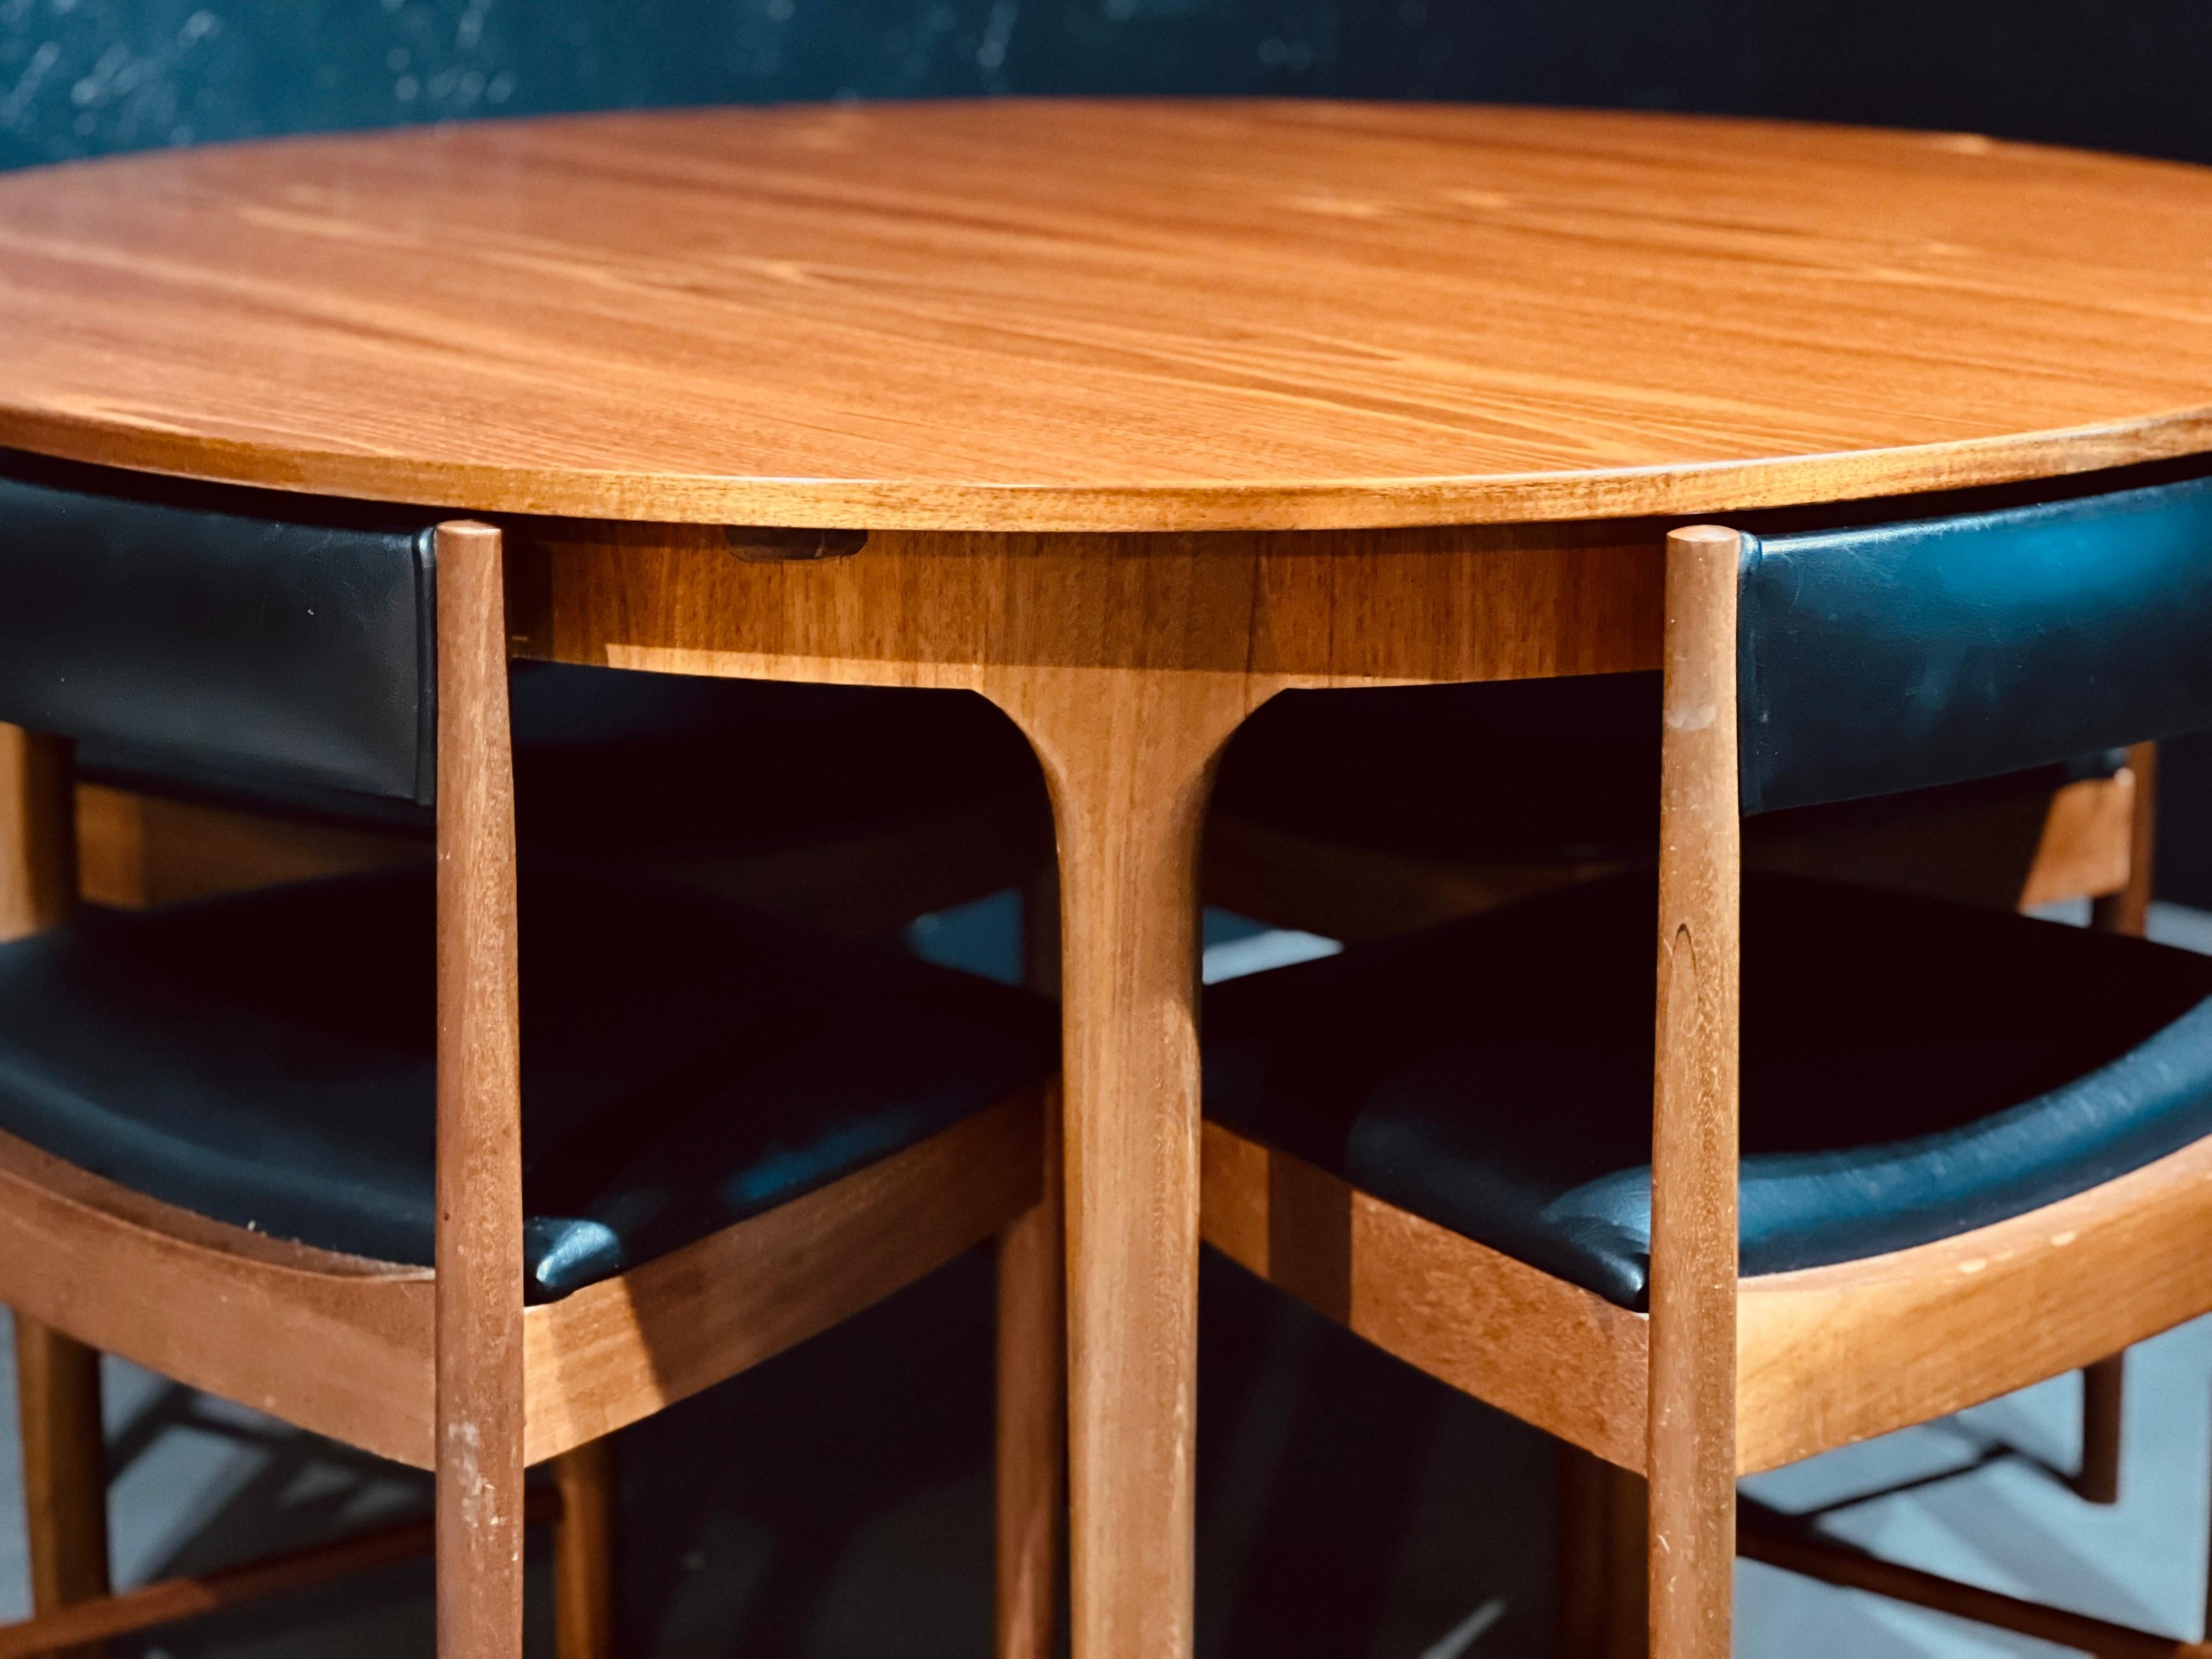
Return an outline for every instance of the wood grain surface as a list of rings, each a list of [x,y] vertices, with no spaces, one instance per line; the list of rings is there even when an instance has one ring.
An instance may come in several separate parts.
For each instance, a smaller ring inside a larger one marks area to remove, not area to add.
[[[1737,532],[1710,525],[1678,530],[1668,540],[1666,647],[1659,863],[1656,1051],[1652,1156],[1648,1449],[1651,1659],[1704,1659],[1729,1652],[1735,1537],[1737,1388],[1741,821],[1737,742],[1737,587],[1742,543]]]
[[[1198,851],[1207,797],[1221,746],[1267,689],[1249,675],[1046,667],[1006,671],[991,692],[1036,746],[1052,795],[1060,856],[1064,1222],[1066,1237],[1071,1626],[1075,1659],[1190,1659],[1194,1646],[1200,1146]],[[1184,616],[1202,615],[1202,560],[1162,555],[1153,564],[1181,577]]]
[[[72,745],[69,740],[0,723],[0,940],[14,940],[60,924],[76,909],[77,871],[71,785]]]
[[[719,529],[521,520],[509,534],[510,620],[516,654],[659,672],[975,689],[1011,712],[1037,670],[1155,671],[1191,681],[1200,704],[1224,675],[1247,682],[1252,704],[1283,688],[1504,678],[1650,669],[1660,665],[1663,530],[1647,522],[1168,537],[890,532],[872,535],[867,553],[848,560],[761,565],[730,556]]]
[[[58,1613],[76,1604],[102,1600],[109,1590],[108,1476],[103,1443],[98,1352],[20,1312],[13,1322],[25,1524],[32,1605],[37,1614]],[[47,1647],[52,1659],[102,1659],[97,1643]]]
[[[580,1445],[552,1460],[561,1511],[556,1528],[555,1614],[556,1659],[611,1659],[615,1644],[615,1530],[617,1523],[618,1484],[614,1440],[607,1437]]]
[[[2212,1310],[2212,1291],[2199,1267],[2212,1244],[2212,1142],[2202,1141],[2077,1195],[1957,1237],[1855,1262],[1745,1279],[1741,1289],[1738,1473],[1754,1474],[1972,1406],[2094,1361]]]
[[[2041,477],[2212,449],[2212,171],[1972,138],[1640,114],[1328,103],[1006,101],[613,115],[231,146],[25,171],[0,180],[0,445],[157,471],[471,509],[732,524],[1018,530],[1340,527],[1714,512]]]
[[[1000,1232],[1037,1203],[1042,1147],[1039,1093],[1028,1090],[927,1139],[813,1192],[526,1313],[525,1338],[530,1409],[525,1453],[532,1464],[612,1433],[830,1328]]]
[[[1618,1466],[1640,1472],[1646,1455],[1648,1321],[1641,1316],[1356,1188],[1291,1155],[1208,1121],[1203,1129],[1202,1199],[1205,1241],[1253,1273],[1297,1297],[1403,1361]],[[1323,1251],[1335,1257],[1333,1285],[1312,1269]]]
[[[0,1303],[15,1310],[19,1331],[34,1322],[171,1377],[394,1461],[428,1469],[434,1465],[433,1274],[427,1269],[341,1255],[201,1217],[118,1185],[0,1133]],[[1042,1141],[1036,1092],[1028,1091],[813,1193],[525,1314],[526,1459],[534,1464],[592,1442],[763,1360],[854,1314],[1015,1223],[1037,1203]]]
[[[436,1146],[434,1257],[435,1481],[438,1652],[475,1659],[520,1659],[523,1643],[522,1535],[526,1406],[521,1122],[514,799],[501,542],[496,529],[462,520],[441,526],[436,533],[438,691]]]

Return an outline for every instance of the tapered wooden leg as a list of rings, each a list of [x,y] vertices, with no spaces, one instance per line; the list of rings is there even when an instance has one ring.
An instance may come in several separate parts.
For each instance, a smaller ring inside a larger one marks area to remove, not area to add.
[[[1607,1539],[1603,1523],[1601,1460],[1563,1440],[1555,1448],[1557,1628],[1559,1659],[1602,1659],[1606,1615]]]
[[[550,1461],[562,1504],[555,1530],[555,1586],[557,1659],[610,1659],[612,1651],[614,1595],[613,1553],[616,1506],[615,1442],[610,1436],[580,1445]]]
[[[996,1650],[1000,1659],[1048,1659],[1052,1651],[1062,1519],[1066,1505],[1066,1337],[1062,1150],[1060,1098],[1055,1091],[1047,1097],[1042,1193],[1039,1204],[1001,1236],[998,1255],[996,1414]],[[1032,989],[1056,997],[1060,981],[1060,923],[1057,869],[1048,865],[1024,894],[1023,953],[1024,979]]]
[[[1724,1659],[1730,1650],[1735,1522],[1740,830],[1736,770],[1735,622],[1740,537],[1709,526],[1675,532],[1668,538],[1656,1091],[1654,1113],[1649,1444],[1650,1651],[1656,1659]]]
[[[2124,1352],[2082,1369],[2083,1400],[2081,1462],[2075,1485],[2079,1496],[2092,1504],[2112,1504],[2118,1502],[2123,1432],[2123,1398],[2126,1356]]]
[[[106,1595],[109,1587],[106,1485],[98,1353],[51,1327],[17,1312],[14,1329],[33,1609],[39,1614]],[[68,740],[0,724],[0,941],[20,939],[64,922],[76,904],[71,746]],[[99,1644],[64,1650],[69,1659],[97,1659]]]
[[[1031,737],[1053,791],[1060,854],[1068,1297],[1072,1626],[1076,1659],[1188,1659],[1192,1646],[1199,1139],[1197,849],[1213,760],[1252,700],[1240,676],[1040,669],[991,692]]]
[[[2127,765],[2134,778],[2128,882],[2118,891],[2092,901],[2092,927],[2139,937],[2144,933],[2154,892],[2158,745],[2148,743],[2133,745],[2127,751]]]
[[[1609,1463],[1601,1463],[1605,1522],[1607,1529],[1606,1616],[1603,1659],[1644,1659],[1650,1645],[1649,1543],[1649,1488],[1644,1477]]]
[[[77,881],[72,744],[70,740],[0,723],[0,942],[15,939],[59,925],[76,909]]]
[[[438,532],[439,734],[437,843],[438,988],[435,1287],[437,1625],[440,1659],[520,1659],[522,1631],[524,1358],[516,914],[511,757],[507,699],[507,642],[499,533],[481,525],[445,525]]]
[[[106,1595],[109,1588],[106,1472],[102,1434],[98,1353],[48,1326],[18,1313],[14,1324],[33,1612],[42,1614]],[[100,1647],[91,1644],[64,1650],[67,1659],[96,1659]]]
[[[1563,1442],[1559,1448],[1559,1644],[1562,1659],[1641,1659],[1649,1644],[1647,1485],[1642,1478]]]
[[[1060,1196],[1061,1140],[1057,1094],[1048,1097],[1044,1193],[1039,1203],[1001,1236],[998,1251],[995,1493],[997,1653],[1000,1659],[1048,1659],[1052,1652],[1061,1518],[1065,1505],[1065,1261]]]
[[[2118,891],[2092,902],[2091,926],[2097,930],[2140,937],[2146,932],[2154,880],[2157,745],[2142,743],[2128,750],[2128,765],[2135,778],[2128,883]],[[2124,1419],[2124,1352],[2083,1369],[2081,1457],[2075,1490],[2086,1501],[2109,1505],[2118,1501]]]

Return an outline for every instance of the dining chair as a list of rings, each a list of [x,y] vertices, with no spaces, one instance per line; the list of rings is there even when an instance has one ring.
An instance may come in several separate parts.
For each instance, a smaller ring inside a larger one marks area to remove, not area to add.
[[[520,1653],[525,1520],[555,1520],[556,1620],[562,1659],[599,1659],[611,1644],[610,1434],[848,1317],[976,1243],[999,1241],[999,1652],[1037,1656],[1050,1642],[1060,1430],[1058,1221],[1048,1173],[1056,1016],[1042,997],[920,962],[893,943],[808,930],[605,861],[517,860],[502,537],[495,528],[406,511],[242,492],[125,484],[100,494],[68,483],[0,480],[0,1301],[14,1310],[34,1613],[0,1632],[0,1656],[88,1650],[112,1636],[434,1547],[439,1651],[479,1659]],[[101,1351],[434,1475],[434,1518],[267,1561],[109,1593],[97,1368]],[[72,744],[120,745],[217,773],[416,804],[435,813],[435,864],[332,877],[127,913],[76,906]],[[543,1463],[556,1477],[542,1498],[524,1471]]]
[[[1268,925],[1351,941],[1427,927],[1559,887],[1654,864],[1658,843],[1659,673],[1282,695],[1255,713],[1228,748],[1217,782],[1203,866],[1208,902]],[[2027,911],[2087,902],[2092,927],[2140,936],[2146,930],[2154,875],[2157,744],[2143,743],[1997,776],[1763,814],[1747,823],[1743,854],[1747,868],[1822,877]],[[2125,1354],[2118,1352],[2084,1368],[2075,1493],[2093,1504],[2118,1502],[2123,1444]],[[1568,1489],[1563,1554],[1602,1553],[1616,1524]],[[1570,1455],[1564,1477],[1568,1488],[1589,1486],[1593,1474]],[[1439,757],[1480,755],[1480,766],[1439,764]]]
[[[608,859],[760,908],[854,933],[891,932],[919,916],[1024,884],[1050,856],[1050,814],[1032,750],[1011,722],[978,696],[963,691],[794,684],[638,672],[598,665],[517,659],[508,670],[519,845],[533,860],[583,864]],[[224,763],[195,750],[96,733],[75,747],[80,878],[85,898],[105,906],[135,908],[317,876],[430,862],[434,831],[431,807],[316,779]],[[0,482],[158,501],[164,487],[91,468],[0,454]],[[857,532],[759,531],[732,532],[732,556],[755,560],[849,556],[866,539]]]
[[[1216,987],[1206,1001],[1204,1234],[1224,1253],[1401,1358],[1648,1482],[1648,1650],[1665,1659],[1728,1653],[1738,1478],[1925,1420],[2082,1365],[2212,1309],[2212,960],[2147,942],[1939,899],[1742,867],[1746,817],[2010,772],[2212,724],[2212,480],[2187,480],[2033,507],[1763,538],[1707,526],[1668,539],[1658,867],[1577,884],[1437,927]],[[2195,1646],[1937,1578],[1785,1528],[1745,1530],[1747,1555],[2101,1653],[2182,1655]]]

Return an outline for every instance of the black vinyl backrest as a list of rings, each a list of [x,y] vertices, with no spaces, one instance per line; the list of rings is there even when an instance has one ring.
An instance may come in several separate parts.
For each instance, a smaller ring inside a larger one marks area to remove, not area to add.
[[[2212,725],[2212,479],[2192,480],[2011,510],[1745,541],[1738,614],[1741,810],[1753,812],[1864,797],[2003,773]]]
[[[62,735],[104,739],[217,773],[274,778],[430,804],[434,793],[434,575],[433,531],[422,514],[254,492],[196,492],[78,468],[28,467],[11,460],[0,467],[0,720]]]

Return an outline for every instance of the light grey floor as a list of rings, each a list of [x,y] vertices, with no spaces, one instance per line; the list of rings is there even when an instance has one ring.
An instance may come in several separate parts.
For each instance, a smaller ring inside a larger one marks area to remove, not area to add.
[[[864,1316],[623,1437],[624,1621],[629,1651],[676,1659],[726,1655],[980,1659],[988,1652],[989,1261],[972,1255]],[[1203,1283],[1200,1649],[1206,1659],[1317,1655],[1379,1659],[1541,1655],[1552,1643],[1550,1447],[1543,1437],[1396,1364],[1220,1262],[1208,1262]],[[2212,1480],[2212,1320],[2139,1346],[2130,1358],[2124,1501],[2108,1510],[2082,1504],[2053,1476],[2075,1462],[2079,1384],[2072,1377],[1747,1483],[1750,1494],[1899,1560],[2180,1636],[2201,1630]],[[111,1360],[106,1374],[115,1568],[120,1582],[216,1565],[421,1508],[424,1480]],[[428,1570],[412,1565],[123,1644],[117,1653],[279,1659],[430,1653]],[[2048,1653],[2057,1650],[1745,1564],[1739,1568],[1739,1653],[1809,1659]],[[0,1431],[0,1618],[26,1607],[17,1445]],[[1213,978],[1324,948],[1218,920],[1209,932]],[[989,910],[924,931],[924,950],[986,966],[1006,917]],[[2212,915],[2160,909],[2156,932],[2212,950]],[[548,1651],[543,1539],[533,1545],[532,1647]],[[13,1376],[0,1350],[0,1421],[12,1420]]]

